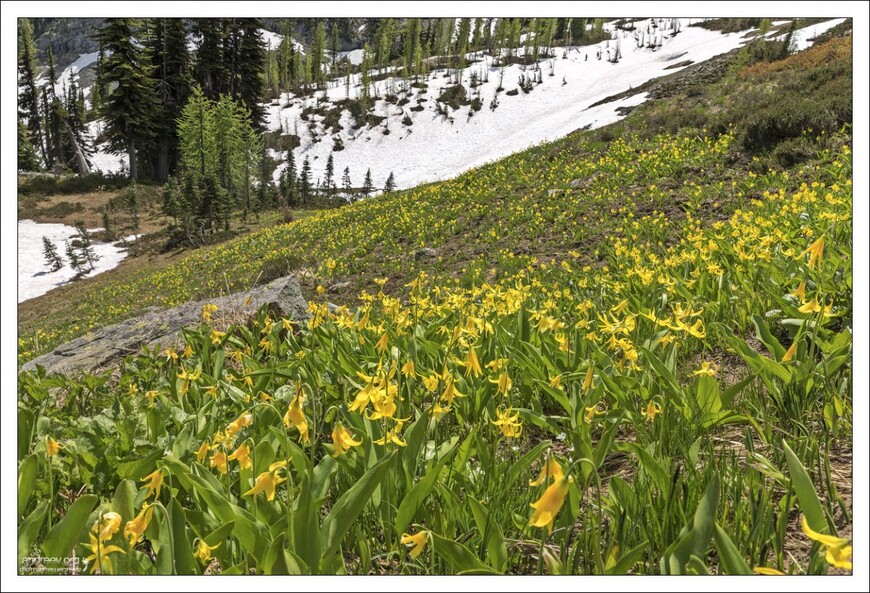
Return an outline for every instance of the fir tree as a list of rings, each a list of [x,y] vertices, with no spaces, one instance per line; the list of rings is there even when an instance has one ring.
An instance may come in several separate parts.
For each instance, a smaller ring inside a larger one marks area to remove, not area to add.
[[[334,153],[330,152],[327,161],[325,169],[324,182],[324,187],[327,192],[333,188],[334,184],[334,165],[333,154]]]
[[[311,54],[311,78],[316,84],[319,89],[325,81],[325,76],[322,65],[326,42],[326,35],[323,21],[319,20],[315,29],[314,42]]]
[[[293,150],[291,148],[288,152],[287,163],[283,171],[282,179],[284,180],[284,185],[283,194],[288,205],[295,206],[297,202],[298,193],[297,182],[297,172]]]
[[[18,58],[19,112],[19,117],[25,119],[29,140],[33,142],[41,154],[43,162],[47,162],[45,145],[43,137],[39,107],[39,97],[35,81],[36,67],[36,50],[33,40],[32,29],[29,19],[19,19]],[[19,145],[19,154],[22,149]]]
[[[84,267],[85,263],[81,258],[75,249],[67,239],[65,242],[65,253],[72,269],[76,272],[77,277],[83,275],[86,271]]]
[[[54,272],[61,269],[63,266],[63,262],[59,256],[55,246],[45,235],[42,238],[44,248],[43,249],[43,253],[46,265],[46,266],[50,268],[50,272]]]
[[[27,129],[20,117],[17,119],[18,139],[18,170],[23,171],[37,171],[39,168],[39,161]]]
[[[77,230],[77,236],[80,243],[79,252],[79,260],[82,264],[82,268],[86,262],[87,263],[91,272],[94,268],[94,265],[100,258],[95,251],[89,234],[85,228],[83,222],[76,222],[75,226]]]
[[[221,19],[211,18],[199,18],[194,20],[193,32],[199,39],[199,43],[195,58],[195,79],[201,87],[204,95],[210,99],[217,100],[220,94],[227,91],[227,72],[224,66],[224,52]]]
[[[293,72],[293,56],[294,52],[293,48],[292,33],[293,22],[292,19],[283,19],[281,30],[283,38],[278,47],[278,59],[279,81],[280,88],[285,89],[291,88],[294,79]]]
[[[311,180],[311,169],[308,157],[306,156],[303,162],[303,164],[299,179],[299,193],[302,203],[305,203],[310,197],[312,189]]]
[[[164,183],[177,168],[180,160],[176,127],[175,123],[181,114],[182,108],[189,96],[192,82],[187,44],[187,33],[183,19],[171,18],[161,18],[147,20],[144,42],[152,68],[155,94],[158,100],[158,108],[155,112],[154,129],[156,136],[156,148],[153,166],[155,180]]]
[[[345,193],[349,194],[352,187],[351,184],[351,180],[349,166],[346,166],[343,173],[342,182],[342,186]]]
[[[391,171],[387,179],[384,189],[384,193],[390,193],[396,189],[395,181],[393,172]]]
[[[374,186],[373,185],[370,167],[366,173],[363,184],[362,188],[362,192],[365,197],[369,196],[373,190]]]
[[[266,64],[266,45],[259,33],[260,23],[258,19],[242,19],[241,30],[242,34],[236,68],[238,74],[236,86],[237,92],[234,98],[240,100],[250,113],[249,118],[252,125],[258,131],[264,131],[264,123],[265,113],[261,104],[263,97],[263,77]]]
[[[340,45],[338,24],[333,23],[330,32],[331,65],[330,70],[330,75],[335,75]]]
[[[135,38],[138,34],[137,22],[132,19],[106,19],[105,25],[98,33],[98,38],[107,55],[101,72],[102,82],[110,92],[104,99],[103,113],[107,121],[104,131],[110,151],[116,154],[127,154],[131,179],[135,181],[139,175],[139,152],[148,149],[154,138],[153,124],[155,117],[156,103],[153,91],[153,81],[150,76],[150,69]]]

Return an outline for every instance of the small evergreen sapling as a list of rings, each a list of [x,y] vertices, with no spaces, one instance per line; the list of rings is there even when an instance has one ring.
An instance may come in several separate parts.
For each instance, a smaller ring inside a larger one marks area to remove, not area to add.
[[[42,238],[44,248],[43,252],[46,264],[50,269],[51,273],[60,270],[63,266],[63,262],[58,254],[56,246],[46,237],[44,235]]]

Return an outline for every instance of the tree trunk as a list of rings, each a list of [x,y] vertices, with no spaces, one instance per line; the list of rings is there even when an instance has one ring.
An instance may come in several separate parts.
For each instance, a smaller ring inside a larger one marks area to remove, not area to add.
[[[165,183],[168,178],[168,153],[169,151],[168,140],[165,135],[162,134],[158,142],[156,174],[157,180],[161,183]]]
[[[85,175],[90,173],[90,168],[82,151],[68,122],[64,120],[63,121],[69,136],[70,141],[75,153],[74,156],[79,171],[79,175]]]
[[[131,139],[128,143],[129,174],[132,181],[137,181],[138,172],[136,156],[135,142]]]

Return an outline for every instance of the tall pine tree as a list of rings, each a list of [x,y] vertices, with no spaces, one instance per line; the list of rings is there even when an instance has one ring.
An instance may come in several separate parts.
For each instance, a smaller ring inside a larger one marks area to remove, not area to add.
[[[236,69],[238,76],[236,87],[238,93],[233,97],[239,100],[249,110],[251,123],[256,130],[263,131],[265,114],[261,102],[263,98],[263,76],[266,63],[266,45],[259,33],[260,25],[258,19],[242,19],[241,29],[242,35],[239,48],[239,56],[236,62]]]
[[[106,120],[104,135],[108,141],[109,150],[116,154],[126,154],[129,160],[130,178],[135,181],[139,175],[139,153],[148,150],[153,142],[154,136],[153,124],[156,106],[149,66],[136,39],[139,34],[138,22],[133,19],[121,18],[117,19],[106,19],[104,27],[98,31],[98,39],[105,51],[104,65],[101,71],[102,81],[109,93],[104,99],[103,113]]]
[[[43,162],[47,162],[45,145],[43,137],[39,107],[39,97],[35,81],[36,69],[36,49],[33,41],[32,26],[27,18],[19,20],[18,56],[19,116],[25,120],[29,138],[37,147],[42,157]]]

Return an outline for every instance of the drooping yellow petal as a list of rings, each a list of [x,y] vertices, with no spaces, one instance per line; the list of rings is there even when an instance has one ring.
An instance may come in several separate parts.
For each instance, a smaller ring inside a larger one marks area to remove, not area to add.
[[[797,349],[798,340],[796,339],[782,357],[781,362],[787,362],[792,360]]]
[[[529,486],[537,486],[542,484],[549,480],[553,481],[557,481],[564,477],[564,472],[561,466],[554,457],[548,456],[547,460],[543,466],[537,478],[529,481]]]
[[[429,536],[429,531],[424,530],[414,535],[410,535],[407,533],[403,533],[401,537],[400,542],[410,548],[410,555],[412,558],[416,558],[422,553]]]
[[[228,460],[237,460],[241,469],[251,469],[253,466],[250,456],[250,448],[247,443],[242,443],[234,452],[227,457]]]
[[[817,532],[810,528],[804,514],[801,518],[803,531],[808,538],[821,544],[826,547],[826,560],[830,564],[836,567],[848,570],[852,570],[852,547],[847,539],[824,534]]]
[[[764,567],[754,567],[753,572],[760,575],[784,575],[786,574],[774,568]]]
[[[146,476],[140,481],[144,482],[148,482],[147,486],[148,490],[145,497],[146,499],[154,493],[155,499],[159,498],[162,485],[164,480],[162,470],[158,469]]]
[[[552,533],[553,526],[555,519],[559,512],[569,491],[569,484],[574,481],[571,475],[558,480],[549,486],[541,497],[536,502],[529,504],[535,511],[529,521],[529,525],[535,527],[548,527],[548,533]]]
[[[151,520],[154,508],[153,506],[146,502],[136,517],[125,524],[123,535],[129,540],[130,547],[134,547],[147,528]]]

